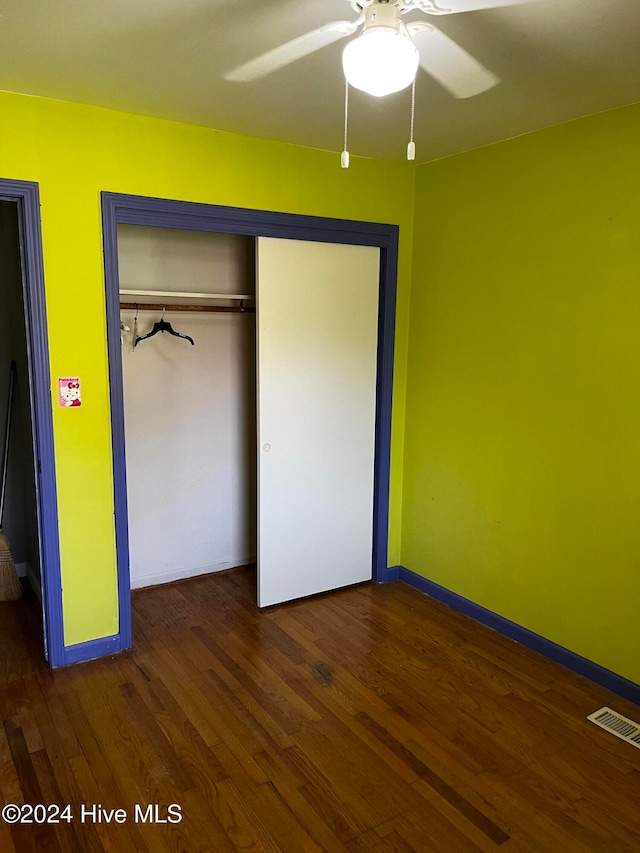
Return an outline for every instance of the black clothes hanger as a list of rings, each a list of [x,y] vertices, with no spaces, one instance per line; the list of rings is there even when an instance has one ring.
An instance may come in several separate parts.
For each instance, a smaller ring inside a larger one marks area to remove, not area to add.
[[[194,341],[190,336],[176,332],[169,323],[164,320],[165,309],[163,307],[163,311],[161,320],[156,322],[150,332],[142,336],[135,338],[134,347],[140,342],[155,335],[160,332],[166,332],[173,336],[187,340],[194,346]]]

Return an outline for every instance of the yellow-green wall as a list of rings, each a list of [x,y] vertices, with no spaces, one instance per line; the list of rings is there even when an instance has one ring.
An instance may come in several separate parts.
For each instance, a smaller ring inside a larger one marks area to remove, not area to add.
[[[636,682],[640,682],[638,607],[640,594],[640,105],[601,114],[417,168],[407,392],[402,538],[402,565]]]
[[[389,562],[401,564],[632,680],[640,680],[635,613],[640,591],[640,525],[635,521],[640,500],[640,334],[640,254],[636,247],[640,226],[640,106],[621,109],[413,169],[406,164],[354,158],[350,171],[341,170],[335,154],[64,102],[0,93],[0,121],[6,130],[0,149],[0,176],[40,183],[52,378],[79,374],[83,383],[83,407],[69,411],[53,405],[66,643],[75,644],[118,631],[104,297],[99,203],[101,190],[316,215],[399,223],[401,231],[395,377]]]
[[[53,408],[61,547],[65,641],[69,645],[113,634],[118,630],[104,290],[101,249],[100,196],[101,190],[296,213],[400,224],[400,246],[389,560],[396,564],[399,558],[404,392],[412,233],[414,169],[406,164],[353,158],[350,170],[340,170],[339,155],[65,102],[0,93],[0,121],[4,134],[0,149],[0,177],[32,181],[40,184],[47,309],[52,378],[80,375],[84,405],[74,409]]]

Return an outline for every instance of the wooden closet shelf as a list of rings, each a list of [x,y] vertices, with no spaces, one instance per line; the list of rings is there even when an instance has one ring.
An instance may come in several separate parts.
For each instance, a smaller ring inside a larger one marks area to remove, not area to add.
[[[249,294],[219,293],[207,292],[160,291],[142,290],[120,289],[120,296],[135,297],[152,297],[189,299],[193,298],[200,299],[230,300],[251,301],[255,299],[255,295]]]
[[[120,310],[147,311],[160,311],[171,312],[175,311],[186,312],[231,313],[255,313],[255,306],[225,306],[182,304],[142,303],[120,302]]]

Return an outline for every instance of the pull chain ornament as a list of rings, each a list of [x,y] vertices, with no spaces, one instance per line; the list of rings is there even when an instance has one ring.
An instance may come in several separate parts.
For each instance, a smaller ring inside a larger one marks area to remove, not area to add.
[[[345,169],[349,168],[349,155],[347,139],[348,135],[348,117],[349,83],[345,79],[345,91],[344,136],[344,147],[341,156],[341,167]]]
[[[411,112],[410,135],[410,140],[407,147],[407,160],[411,161],[415,160],[414,124],[415,110],[415,77],[412,86]]]

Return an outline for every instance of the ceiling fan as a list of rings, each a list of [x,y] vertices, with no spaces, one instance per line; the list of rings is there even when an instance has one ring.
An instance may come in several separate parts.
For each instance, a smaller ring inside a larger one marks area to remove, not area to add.
[[[499,82],[499,78],[455,42],[427,21],[412,21],[405,24],[401,17],[416,10],[433,17],[522,4],[532,0],[346,0],[359,17],[352,21],[334,21],[270,50],[224,73],[225,80],[237,82],[250,82],[266,76],[330,44],[353,35],[362,27],[360,35],[348,43],[343,54],[343,67],[349,85],[378,96],[401,90],[411,84],[419,66],[456,98],[468,98],[490,89]]]

